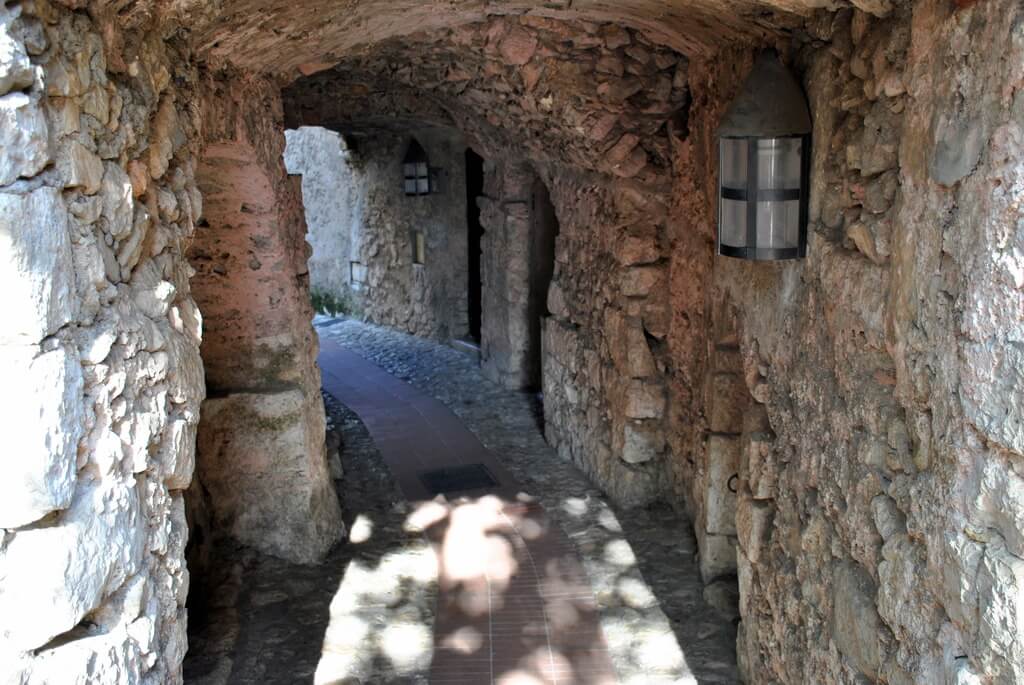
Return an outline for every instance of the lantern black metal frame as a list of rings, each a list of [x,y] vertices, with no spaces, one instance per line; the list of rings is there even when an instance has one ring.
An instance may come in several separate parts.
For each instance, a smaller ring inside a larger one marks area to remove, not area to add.
[[[807,250],[812,122],[806,98],[800,85],[774,50],[764,50],[757,57],[743,85],[721,120],[718,132],[719,163],[717,252],[721,255],[750,260],[783,260],[805,258]]]
[[[719,183],[720,188],[718,208],[718,251],[720,255],[752,260],[777,260],[800,259],[806,257],[807,232],[809,208],[809,181],[811,156],[810,152],[811,134],[763,137],[757,136],[722,136],[731,140],[745,141],[747,150],[747,183],[744,189],[726,187]],[[770,139],[797,139],[801,140],[800,187],[793,189],[759,189],[757,142]],[[796,247],[780,248],[758,247],[757,232],[757,202],[778,202],[799,200],[798,221],[798,242]],[[721,235],[723,199],[741,201],[746,204],[746,232],[747,246],[740,247],[724,244]],[[719,145],[719,168],[722,169],[722,149]]]
[[[433,188],[428,157],[425,151],[414,137],[410,142],[403,160],[403,190],[407,196],[419,196],[431,194]]]

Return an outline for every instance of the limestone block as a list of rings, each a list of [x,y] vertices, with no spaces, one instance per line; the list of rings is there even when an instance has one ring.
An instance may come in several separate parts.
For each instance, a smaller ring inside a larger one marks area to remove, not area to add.
[[[174,151],[175,140],[178,136],[178,124],[177,113],[172,96],[166,96],[162,100],[158,110],[153,120],[152,137],[149,154],[149,169],[152,179],[160,179],[167,170],[170,159]]]
[[[195,463],[195,452],[196,428],[195,421],[182,418],[176,418],[168,423],[165,428],[159,451],[159,460],[162,466],[163,482],[169,490],[178,490],[187,488],[191,482]]]
[[[622,294],[628,297],[642,297],[647,295],[663,282],[664,271],[661,267],[649,266],[641,266],[628,269],[623,273],[620,286]]]
[[[774,515],[774,508],[771,504],[754,500],[748,497],[741,497],[738,502],[736,512],[736,530],[740,548],[751,564],[758,564],[770,537]]]
[[[750,433],[743,436],[742,454],[744,458],[744,473],[749,488],[754,499],[771,499],[775,497],[778,474],[778,466],[771,447],[772,443],[772,436],[768,433]]]
[[[740,546],[737,550],[737,582],[739,594],[739,608],[741,616],[750,616],[755,603],[754,574],[753,565]]]
[[[854,668],[869,678],[876,679],[881,663],[882,650],[879,639],[883,628],[875,606],[876,587],[874,582],[864,568],[854,562],[845,560],[834,563],[832,575],[832,597],[834,603],[831,624],[832,637],[836,646]]]
[[[499,46],[499,52],[507,64],[521,66],[529,62],[537,50],[538,40],[534,35],[522,29],[514,28],[502,40]]]
[[[884,494],[875,496],[871,501],[871,507],[874,521],[877,529],[883,540],[888,540],[892,535],[906,531],[905,516],[898,508],[895,501],[890,497]]]
[[[708,439],[704,504],[706,516],[706,526],[709,533],[721,535],[736,535],[736,506],[737,494],[733,490],[738,489],[739,451],[740,441],[736,438],[717,435],[712,435]]]
[[[75,488],[77,450],[83,422],[83,382],[80,365],[75,355],[62,347],[35,357],[36,347],[0,347],[0,357],[4,371],[4,392],[0,394],[0,429],[10,454],[0,469],[0,528],[13,528],[29,524],[56,510],[64,509],[70,504]]]
[[[76,318],[77,313],[74,284],[74,270],[68,230],[67,214],[58,189],[40,188],[26,195],[0,194],[0,289],[3,293],[0,303],[0,343],[36,343]]]
[[[21,90],[33,85],[35,74],[24,45],[12,35],[13,16],[0,7],[0,95],[5,95],[13,90]]]
[[[626,399],[626,404],[624,412],[626,417],[636,419],[655,419],[663,417],[665,406],[665,393],[662,385],[632,378],[627,386]]]
[[[56,636],[71,630],[85,615],[99,607],[103,597],[119,587],[139,570],[144,553],[146,524],[141,511],[137,487],[134,478],[122,483],[112,479],[79,485],[72,504],[60,520],[60,525],[17,532],[0,559],[0,576],[5,580],[0,586],[0,642],[6,642],[21,651],[37,649]]]
[[[210,494],[217,526],[244,543],[274,555],[301,563],[316,563],[344,533],[340,510],[325,458],[323,420],[316,421],[309,401],[300,389],[266,393],[238,393],[206,400],[202,406],[203,423],[198,438],[198,462],[201,481]]]
[[[618,310],[608,309],[605,316],[605,329],[611,354],[620,373],[632,378],[645,378],[657,374],[657,367],[639,319],[624,316]]]
[[[735,538],[727,536],[710,534],[698,527],[697,534],[699,553],[699,565],[702,579],[706,584],[719,577],[735,573],[737,568],[737,554]]]
[[[635,464],[647,462],[660,455],[665,445],[665,439],[663,431],[658,423],[634,421],[629,421],[624,428],[624,437],[621,458],[628,463]]]
[[[659,260],[661,256],[656,240],[654,236],[643,236],[627,235],[615,244],[617,261],[624,266],[650,264]]]
[[[62,683],[66,685],[88,685],[92,683],[118,683],[141,682],[142,672],[148,668],[146,656],[137,640],[133,639],[129,628],[153,623],[149,618],[141,618],[136,623],[117,626],[114,630],[96,635],[83,636],[57,648],[43,651],[31,660],[26,659],[22,673],[27,683]]]
[[[988,459],[983,463],[981,476],[973,503],[985,525],[998,532],[1010,553],[1024,557],[1024,480],[1012,466],[1002,459]]]
[[[116,240],[120,240],[128,236],[132,229],[134,218],[134,210],[133,189],[130,177],[119,165],[107,162],[104,166],[104,173],[101,185],[101,192],[103,200],[103,217],[106,222],[105,227],[107,232]]]
[[[710,408],[708,419],[711,432],[723,433],[739,433],[742,429],[744,411],[749,400],[749,395],[742,377],[738,374],[728,373],[715,373],[710,379],[707,402]]]
[[[49,139],[47,120],[43,109],[36,100],[22,92],[13,92],[0,97],[0,150],[4,151],[0,158],[0,186],[8,185],[19,178],[27,178],[37,175],[51,160],[52,156]]]
[[[985,122],[980,119],[967,119],[961,114],[944,115],[937,123],[934,148],[931,155],[929,170],[931,177],[938,183],[949,186],[954,184],[970,173],[977,163],[978,159],[988,140],[988,133],[985,129]]]
[[[103,163],[97,155],[75,140],[69,145],[66,156],[61,165],[64,169],[65,182],[67,187],[80,187],[87,194],[94,194],[99,190],[104,173]]]
[[[975,653],[987,655],[981,664],[985,672],[1002,673],[1004,682],[1017,682],[1024,674],[1024,585],[1024,560],[1012,554],[998,540],[988,545],[978,572],[980,623],[974,647]],[[1002,659],[993,658],[996,654],[1005,655],[1006,663],[1000,663]]]
[[[550,284],[547,296],[547,307],[552,316],[561,319],[568,318],[569,312],[564,293],[559,283],[555,281]]]

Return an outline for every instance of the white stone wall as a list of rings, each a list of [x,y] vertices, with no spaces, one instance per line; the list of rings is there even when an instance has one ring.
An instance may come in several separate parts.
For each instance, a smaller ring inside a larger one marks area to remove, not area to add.
[[[182,492],[191,479],[198,410],[204,391],[199,351],[200,320],[189,291],[189,270],[181,254],[202,205],[193,180],[194,124],[187,102],[194,77],[182,64],[173,44],[154,36],[137,41],[130,55],[106,45],[89,17],[40,2],[0,5],[0,363],[0,431],[8,451],[0,466],[0,681],[20,683],[180,682],[180,663],[185,650],[185,602],[189,577],[184,565],[185,525]],[[117,31],[108,27],[107,37],[116,47]]]
[[[286,131],[287,144],[285,154],[285,162],[288,173],[302,175],[302,191],[308,235],[307,239],[312,248],[309,264],[311,291],[331,295],[344,301],[353,301],[350,277],[350,263],[359,259],[358,247],[366,199],[365,191],[367,184],[358,167],[352,164],[352,157],[341,135],[320,127],[301,127]]]
[[[445,129],[415,129],[408,135],[379,131],[358,138],[355,150],[345,150],[340,135],[317,127],[303,127],[288,132],[289,147],[285,157],[290,174],[302,174],[303,199],[312,253],[309,263],[311,289],[347,298],[351,313],[371,322],[418,335],[446,341],[466,335],[468,331],[468,270],[464,142],[457,132]],[[427,152],[437,185],[430,195],[406,197],[402,189],[402,162],[410,136],[414,135]],[[426,259],[423,265],[413,264],[412,232],[423,231],[426,244]],[[350,264],[353,260],[362,264],[363,283],[354,288],[350,282]]]

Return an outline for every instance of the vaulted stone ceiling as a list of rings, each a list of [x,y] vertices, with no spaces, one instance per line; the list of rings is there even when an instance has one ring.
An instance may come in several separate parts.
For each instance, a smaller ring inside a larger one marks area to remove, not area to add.
[[[495,16],[529,15],[563,20],[618,24],[641,32],[651,41],[692,57],[712,55],[724,44],[763,42],[768,34],[791,30],[813,11],[854,5],[873,14],[885,15],[898,0],[544,0],[217,0],[94,0],[89,6],[128,25],[158,24],[163,27],[179,27],[188,33],[199,57],[215,67],[230,65],[243,70],[275,74],[289,80],[330,66],[353,54],[373,49],[377,43],[419,32],[442,30],[483,21]],[[71,5],[83,5],[82,0],[65,0]]]
[[[382,116],[452,126],[465,132],[481,151],[550,161],[656,184],[669,166],[668,121],[685,128],[688,58],[618,25],[561,21],[532,15],[494,18],[489,21],[384,41],[372,51],[346,58],[335,67],[300,79],[284,90],[287,126],[320,125],[345,132],[371,124]]]

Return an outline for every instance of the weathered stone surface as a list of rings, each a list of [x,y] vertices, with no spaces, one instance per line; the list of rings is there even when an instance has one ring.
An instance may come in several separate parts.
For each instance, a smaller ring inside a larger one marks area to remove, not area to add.
[[[74,628],[86,614],[98,609],[105,596],[119,587],[141,568],[145,551],[145,529],[141,524],[140,497],[133,480],[121,483],[85,484],[77,489],[73,503],[60,520],[60,525],[18,532],[6,546],[0,568],[5,581],[0,591],[0,632],[6,643],[21,652],[41,648],[51,639]]]
[[[35,70],[30,61],[27,52],[23,43],[16,34],[13,25],[16,17],[5,7],[0,9],[0,56],[0,97],[10,92],[28,88],[33,85],[35,78]]]
[[[100,189],[104,171],[103,165],[99,157],[77,142],[72,142],[67,159],[66,186],[71,187],[81,187],[86,194],[94,194]]]
[[[740,442],[738,438],[713,435],[709,437],[707,449],[707,467],[706,488],[707,494],[704,501],[706,509],[706,525],[708,533],[736,536],[737,515],[736,515],[739,462]]]
[[[7,392],[0,397],[0,428],[14,451],[0,482],[0,528],[17,528],[33,522],[54,511],[64,509],[70,504],[76,482],[78,442],[83,430],[84,419],[81,400],[83,381],[77,358],[62,347],[36,356],[36,347],[1,346]]]
[[[624,430],[624,439],[621,457],[625,462],[632,464],[638,464],[647,462],[660,456],[665,444],[665,437],[660,427],[653,426],[646,422],[632,421],[626,424]]]
[[[323,420],[306,409],[311,400],[297,389],[265,394],[241,393],[205,400],[202,410],[203,425],[199,435],[199,475],[214,507],[216,527],[246,544],[280,557],[302,563],[316,563],[338,542],[344,531],[336,496],[333,490],[323,449],[324,433]]]
[[[187,530],[181,496],[169,491],[162,479],[165,457],[173,473],[166,481],[177,489],[187,484],[191,436],[180,432],[158,450],[171,416],[194,427],[204,386],[198,351],[199,330],[182,249],[196,221],[200,205],[193,180],[193,148],[183,144],[149,199],[156,214],[159,192],[176,196],[179,210],[162,216],[157,241],[131,205],[91,195],[149,145],[148,125],[160,91],[170,87],[170,70],[176,71],[173,87],[189,94],[196,76],[159,37],[137,36],[131,73],[107,71],[106,55],[117,56],[120,48],[105,49],[101,32],[85,12],[71,12],[58,5],[8,2],[0,12],[0,83],[12,89],[0,98],[0,271],[4,293],[0,347],[9,383],[1,397],[3,430],[14,450],[0,481],[0,527],[11,528],[0,545],[0,680],[29,684],[53,682],[180,682],[188,575],[183,562]],[[139,307],[126,280],[135,272],[157,275],[173,298],[158,307]],[[181,113],[184,143],[196,139],[193,111]],[[106,23],[102,34],[118,45],[119,27]],[[31,80],[25,70],[25,54],[30,62]]]
[[[832,581],[835,592],[832,596],[835,604],[831,629],[832,638],[838,648],[858,671],[869,678],[876,678],[880,667],[882,654],[880,645],[882,626],[875,607],[875,585],[865,570],[852,562],[836,562],[832,572]]]
[[[25,195],[0,193],[0,286],[6,294],[0,305],[0,317],[4,322],[0,335],[0,341],[10,344],[33,344],[52,334],[75,318],[77,314],[72,254],[66,210],[56,189],[41,188]]]
[[[0,149],[4,149],[4,154],[0,158],[0,186],[6,185],[18,179],[31,177],[39,173],[52,160],[47,119],[37,98],[21,92],[12,92],[0,97]]]
[[[735,522],[736,532],[740,548],[750,564],[758,564],[770,537],[774,511],[772,505],[744,497],[740,497],[736,509]]]
[[[736,539],[730,536],[709,534],[698,527],[697,537],[699,544],[699,564],[701,576],[705,583],[709,583],[713,580],[723,576],[735,573],[737,568],[736,553]]]

